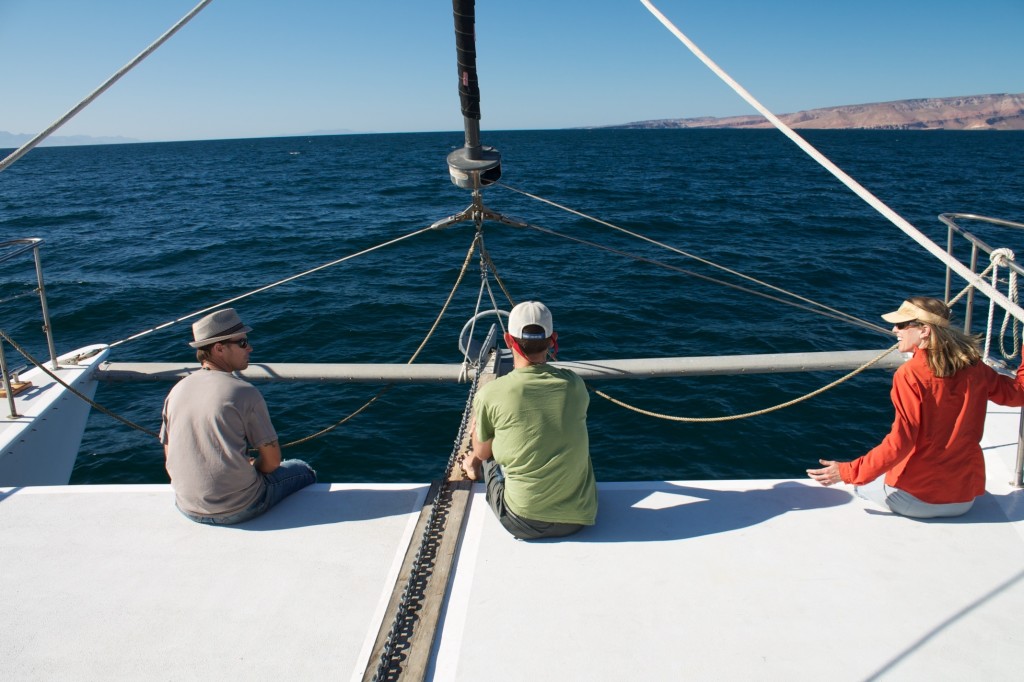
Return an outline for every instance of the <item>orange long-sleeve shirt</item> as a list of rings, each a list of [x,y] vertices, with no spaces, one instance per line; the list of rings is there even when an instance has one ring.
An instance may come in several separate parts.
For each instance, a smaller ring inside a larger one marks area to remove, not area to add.
[[[951,377],[939,378],[934,376],[926,362],[927,351],[915,348],[913,357],[896,370],[890,395],[895,408],[895,418],[890,432],[880,444],[861,457],[851,462],[838,464],[843,482],[858,485],[866,484],[884,473],[886,484],[908,492],[924,502],[935,504],[967,502],[984,493],[985,467],[980,443],[988,400],[1007,406],[1024,406],[1024,365],[1017,370],[1016,379],[1005,377],[981,362],[961,370]]]

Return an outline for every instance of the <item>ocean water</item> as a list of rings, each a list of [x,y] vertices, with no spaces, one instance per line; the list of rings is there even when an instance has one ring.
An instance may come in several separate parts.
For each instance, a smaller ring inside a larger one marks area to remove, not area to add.
[[[469,205],[470,195],[450,183],[444,157],[462,143],[462,132],[211,141],[36,149],[0,176],[0,239],[42,237],[47,290],[59,353],[90,343],[113,342],[308,269],[416,231]],[[944,267],[775,131],[484,131],[483,142],[503,152],[503,182],[872,322],[910,294],[942,295]],[[483,191],[487,207],[530,224],[672,266],[673,270],[528,228],[485,223],[484,242],[512,298],[544,300],[553,309],[563,360],[839,350],[886,349],[892,337],[694,276],[681,270],[753,287],[734,276],[499,186]],[[430,231],[232,304],[252,328],[253,362],[407,362],[423,340],[452,289],[475,233],[471,223]],[[599,480],[795,477],[820,457],[851,460],[878,442],[890,425],[889,372],[870,371],[821,396],[774,414],[716,424],[676,423],[638,415],[593,395],[589,416],[593,460]],[[965,212],[1024,220],[1024,132],[808,131],[805,136],[836,163],[939,244],[946,244],[940,212]],[[284,451],[313,463],[323,481],[428,481],[440,476],[450,454],[467,395],[466,385],[401,386],[329,435]],[[837,378],[831,373],[592,382],[594,387],[650,411],[696,418],[744,413],[793,399]],[[90,418],[71,483],[166,482],[158,441],[95,412]],[[343,418],[379,391],[377,385],[262,384],[281,442],[298,440]],[[31,298],[7,299],[31,289],[34,275],[28,258],[0,271],[0,326],[41,358],[46,355],[37,306]],[[477,259],[417,362],[459,362],[457,336],[476,306],[480,277]],[[155,432],[167,384],[101,384],[96,401]],[[190,361],[190,321],[115,347],[113,361]],[[979,231],[991,245],[1013,247],[1022,239],[1008,230]]]

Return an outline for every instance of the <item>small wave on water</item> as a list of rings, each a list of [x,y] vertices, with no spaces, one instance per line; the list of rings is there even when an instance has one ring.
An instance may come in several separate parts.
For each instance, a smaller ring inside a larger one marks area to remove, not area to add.
[[[0,176],[0,230],[9,237],[43,236],[43,258],[59,352],[101,341],[112,342],[304,271],[411,233],[465,208],[471,197],[450,183],[443,158],[462,141],[460,132],[197,142],[38,149]],[[504,155],[503,182],[873,322],[908,294],[942,295],[943,268],[773,131],[680,131],[532,131],[488,133],[484,138]],[[483,242],[514,299],[544,299],[553,309],[564,360],[884,349],[891,337],[813,314],[736,287],[764,289],[720,270],[497,186],[483,192],[492,210],[632,257],[538,231],[486,223]],[[471,223],[407,239],[232,304],[253,328],[254,362],[408,362],[430,329],[459,274],[474,235]],[[888,372],[871,371],[819,397],[779,412],[731,422],[696,424],[649,419],[593,395],[589,418],[593,461],[600,480],[795,477],[819,457],[855,458],[882,438],[891,420]],[[1020,220],[1016,199],[1024,195],[1024,134],[808,131],[810,141],[939,244],[946,238],[937,213],[967,211]],[[426,481],[439,477],[452,448],[466,398],[466,385],[394,386],[366,411],[324,437],[285,451],[310,461],[327,481]],[[838,378],[832,373],[592,381],[592,387],[648,410],[678,416],[706,417],[751,412],[798,397]],[[94,412],[89,422],[72,482],[165,482],[162,452],[158,442]],[[377,394],[381,384],[261,384],[282,441],[297,440],[343,419]],[[457,335],[476,307],[480,278],[477,258],[418,362],[458,363]],[[109,384],[98,389],[97,401],[149,429],[158,430],[166,384]],[[114,348],[114,360],[194,362],[187,321]],[[38,314],[21,299],[0,305],[4,328],[42,356]],[[0,302],[33,280],[29,264],[0,272]]]

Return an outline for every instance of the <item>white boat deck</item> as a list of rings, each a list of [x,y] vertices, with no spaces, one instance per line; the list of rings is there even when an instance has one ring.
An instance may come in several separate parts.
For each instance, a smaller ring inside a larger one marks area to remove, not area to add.
[[[1019,410],[993,409],[987,431],[988,492],[961,520],[917,521],[890,515],[852,496],[849,488],[822,488],[808,479],[601,484],[599,524],[565,540],[527,543],[508,537],[493,517],[478,486],[469,511],[430,672],[435,680],[966,680],[1017,680],[1024,649],[1024,492],[1010,488]],[[300,492],[263,517],[233,528],[196,525],[176,513],[168,486],[87,486],[16,488],[0,490],[0,605],[0,680],[202,680],[361,679],[397,575],[428,485],[320,484]]]

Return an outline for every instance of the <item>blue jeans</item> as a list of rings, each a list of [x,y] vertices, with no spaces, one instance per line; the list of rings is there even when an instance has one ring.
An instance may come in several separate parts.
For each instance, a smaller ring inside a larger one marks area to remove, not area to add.
[[[853,489],[857,495],[902,516],[917,518],[928,518],[960,516],[970,510],[973,504],[973,500],[959,503],[937,504],[927,503],[922,501],[906,491],[884,484],[884,476],[862,486],[857,486]]]
[[[260,473],[265,482],[264,495],[246,509],[226,516],[212,517],[194,515],[182,512],[188,518],[199,523],[214,525],[231,525],[243,522],[261,515],[293,493],[315,482],[317,474],[308,464],[301,460],[292,459],[283,461],[277,469],[269,474]]]

